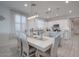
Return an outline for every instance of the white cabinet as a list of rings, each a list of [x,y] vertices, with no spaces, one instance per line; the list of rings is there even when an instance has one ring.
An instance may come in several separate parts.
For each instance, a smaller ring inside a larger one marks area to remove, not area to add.
[[[63,39],[70,39],[71,37],[71,32],[67,30],[66,30],[63,32],[63,36],[62,34]]]

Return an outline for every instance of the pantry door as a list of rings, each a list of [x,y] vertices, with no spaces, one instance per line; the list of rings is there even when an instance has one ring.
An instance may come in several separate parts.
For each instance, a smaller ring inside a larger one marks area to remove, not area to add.
[[[79,17],[78,17],[71,19],[72,23],[72,26],[71,31],[74,33],[72,34],[79,35]]]

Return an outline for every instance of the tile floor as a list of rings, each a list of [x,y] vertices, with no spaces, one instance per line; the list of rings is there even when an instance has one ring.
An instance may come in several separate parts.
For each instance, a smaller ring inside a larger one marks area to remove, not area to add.
[[[7,40],[3,41],[3,39],[0,43],[0,57],[17,57],[18,55],[17,51],[18,53],[16,46],[16,42],[18,42],[14,39],[15,40],[11,40],[5,41]]]
[[[61,42],[62,47],[58,48],[58,56],[61,57],[79,57],[79,35],[75,35],[69,40],[62,40],[62,44]]]
[[[67,40],[62,40],[61,45],[63,45],[59,48],[58,49],[58,57],[79,57],[79,35],[75,35],[71,38],[73,39]],[[16,42],[18,42],[14,39],[10,39],[12,40],[9,39],[8,41],[1,41],[1,38],[0,40],[0,57],[18,57],[17,49],[16,46]]]

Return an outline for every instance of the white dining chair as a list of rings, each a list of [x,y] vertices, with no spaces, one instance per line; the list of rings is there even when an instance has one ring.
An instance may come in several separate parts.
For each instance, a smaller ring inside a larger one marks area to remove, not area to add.
[[[43,57],[57,57],[57,50],[60,42],[61,36],[62,35],[60,35],[56,37],[54,43],[52,41],[52,45],[51,46],[47,51],[43,52],[39,50],[36,51],[36,56],[38,57],[42,56]]]
[[[35,53],[36,49],[34,47],[30,46],[27,40],[27,38],[25,34],[23,33],[21,33],[22,46],[22,56],[25,56],[30,57],[35,55]]]
[[[17,44],[17,48],[20,56],[22,56],[22,42],[20,36],[20,32],[16,32]]]

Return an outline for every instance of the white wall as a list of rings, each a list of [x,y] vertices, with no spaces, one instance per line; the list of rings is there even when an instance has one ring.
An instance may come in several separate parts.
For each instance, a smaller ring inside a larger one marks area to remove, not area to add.
[[[5,18],[5,20],[1,21],[0,22],[0,33],[9,33],[10,31],[10,13],[9,9],[5,7],[0,5],[0,15],[4,16]]]
[[[0,15],[1,15],[6,18],[2,21],[0,21],[0,45],[5,44],[7,42],[9,42],[9,38],[10,26],[10,10],[4,6],[0,5]]]

